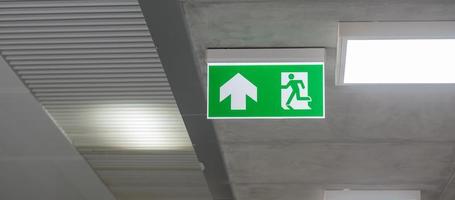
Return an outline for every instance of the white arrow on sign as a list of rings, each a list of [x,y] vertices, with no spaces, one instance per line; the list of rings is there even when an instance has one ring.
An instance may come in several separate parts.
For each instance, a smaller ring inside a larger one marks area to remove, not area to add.
[[[251,99],[252,99],[257,102],[257,87],[239,73],[238,73],[224,84],[221,86],[220,91],[220,102],[227,98],[229,96],[231,96],[231,110],[246,110],[246,99],[248,95]]]

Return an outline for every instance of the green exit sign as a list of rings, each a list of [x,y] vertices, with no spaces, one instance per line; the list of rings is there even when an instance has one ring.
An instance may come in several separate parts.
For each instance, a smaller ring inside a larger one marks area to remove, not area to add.
[[[208,118],[324,118],[325,113],[324,80],[324,63],[215,63],[208,63]]]
[[[324,56],[326,51],[322,48],[295,48],[293,49],[208,49],[207,54],[207,118],[212,119],[241,118],[325,118]]]

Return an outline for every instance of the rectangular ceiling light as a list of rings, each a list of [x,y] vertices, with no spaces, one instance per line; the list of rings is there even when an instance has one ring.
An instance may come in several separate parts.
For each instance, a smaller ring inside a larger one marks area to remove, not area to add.
[[[329,191],[325,191],[324,196],[324,200],[420,200],[421,198],[420,191],[416,190],[359,190],[355,191],[347,190],[348,191],[342,190],[331,190]]]
[[[430,84],[435,83],[439,84],[450,83],[455,83],[455,60],[452,55],[455,48],[455,22],[379,22],[373,23],[359,22],[339,23],[339,36],[337,66],[337,84]]]

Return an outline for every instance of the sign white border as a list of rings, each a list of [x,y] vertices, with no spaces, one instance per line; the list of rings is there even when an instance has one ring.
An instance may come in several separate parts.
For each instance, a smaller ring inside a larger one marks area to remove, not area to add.
[[[292,119],[299,118],[319,118],[317,119],[325,118],[325,64],[325,48],[282,48],[268,49],[263,48],[259,49],[207,49],[207,78],[206,82],[207,94],[206,99],[207,111],[206,115],[208,119],[281,119],[288,118]],[[302,117],[298,116],[282,117],[209,117],[209,76],[210,78],[209,70],[209,66],[224,65],[263,65],[286,64],[290,65],[295,64],[295,65],[308,64],[322,64],[323,82],[323,100],[324,104],[323,109],[323,116],[311,117]]]
[[[268,63],[264,62],[254,62],[242,63],[238,62],[234,63],[229,63],[216,62],[212,63],[207,63],[207,91],[206,100],[207,114],[206,112],[207,119],[287,119],[285,118],[294,119],[304,119],[302,118],[311,119],[325,119],[325,112],[326,108],[325,101],[325,67],[324,62],[272,62]],[[322,116],[286,116],[260,117],[209,117],[209,98],[210,94],[209,89],[209,84],[210,74],[209,66],[216,66],[229,65],[233,66],[246,65],[280,65],[278,64],[289,65],[305,65],[318,64],[322,64],[322,74],[323,72],[322,80],[323,104],[323,111]]]

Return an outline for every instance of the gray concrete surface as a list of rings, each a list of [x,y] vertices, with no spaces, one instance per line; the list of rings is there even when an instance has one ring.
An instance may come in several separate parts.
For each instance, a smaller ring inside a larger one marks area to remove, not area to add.
[[[101,200],[115,200],[111,193],[93,171],[84,159],[74,148],[56,126],[33,96],[21,82],[4,60],[0,57],[0,184],[0,200],[23,200],[27,199],[46,200],[90,200],[94,199]]]
[[[455,20],[455,2],[444,0],[386,0],[315,0],[293,1],[243,0],[185,0],[182,1],[199,63],[201,82],[205,88],[205,48],[249,47],[325,47],[327,51],[326,76],[326,119],[290,120],[214,120],[217,134],[221,144],[229,175],[237,200],[289,200],[293,199],[320,200],[324,189],[422,189],[423,200],[447,200],[455,198],[455,188],[450,179],[454,172],[455,144],[455,86],[334,86],[337,30],[337,21],[412,21]]]

